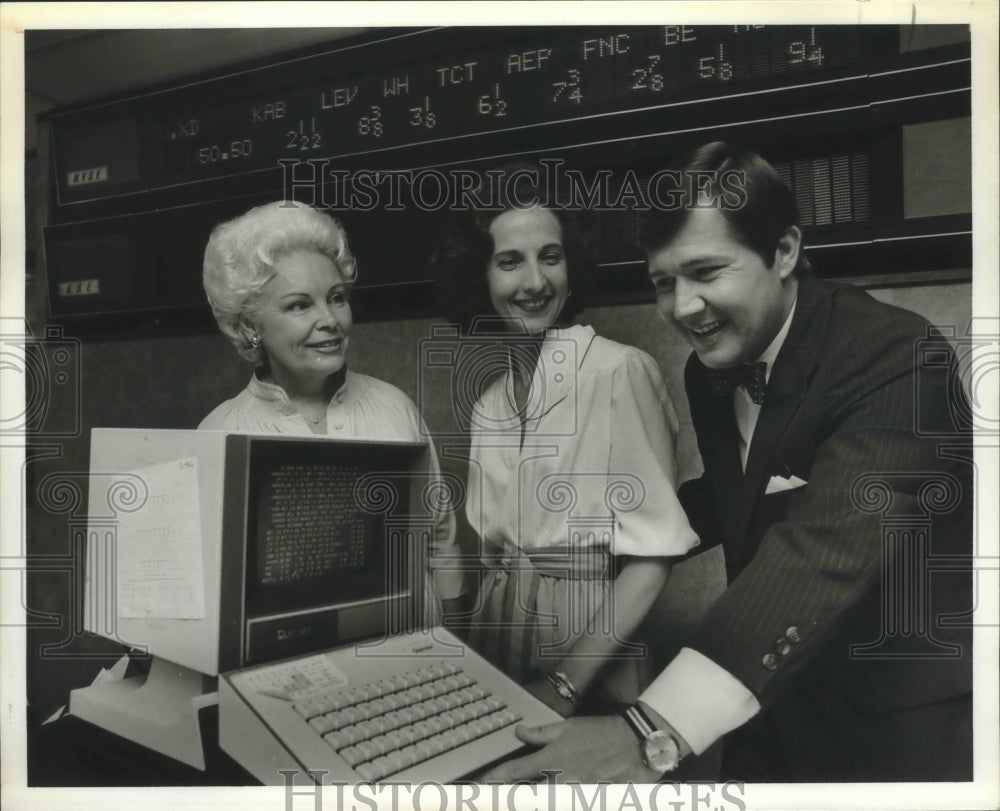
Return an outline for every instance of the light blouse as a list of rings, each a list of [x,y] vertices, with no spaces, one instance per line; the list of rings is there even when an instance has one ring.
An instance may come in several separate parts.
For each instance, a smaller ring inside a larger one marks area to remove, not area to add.
[[[523,550],[563,545],[604,547],[613,555],[674,556],[684,553],[699,543],[677,499],[675,449],[678,419],[658,366],[646,352],[599,337],[589,325],[550,330],[543,341],[528,395],[522,445],[521,421],[514,404],[512,372],[508,369],[489,386],[473,409],[469,483],[465,514],[485,545],[502,548],[511,543]]]

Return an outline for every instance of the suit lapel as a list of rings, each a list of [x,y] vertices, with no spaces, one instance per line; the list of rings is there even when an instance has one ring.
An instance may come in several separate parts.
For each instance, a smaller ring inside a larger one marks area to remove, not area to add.
[[[795,314],[787,337],[776,359],[768,383],[765,400],[755,428],[748,455],[740,508],[732,529],[743,557],[747,551],[747,532],[759,500],[764,496],[767,482],[774,472],[772,462],[775,451],[789,423],[801,405],[820,358],[831,305],[830,289],[813,278],[807,276],[800,280]],[[778,471],[783,475],[788,475],[788,471]],[[742,559],[733,562],[742,565]]]

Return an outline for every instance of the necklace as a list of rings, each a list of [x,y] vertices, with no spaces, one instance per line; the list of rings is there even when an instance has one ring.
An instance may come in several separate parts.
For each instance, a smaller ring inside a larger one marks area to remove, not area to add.
[[[315,419],[311,418],[304,413],[299,411],[300,415],[308,422],[314,425],[318,425],[325,420],[326,416],[324,413],[321,417]]]

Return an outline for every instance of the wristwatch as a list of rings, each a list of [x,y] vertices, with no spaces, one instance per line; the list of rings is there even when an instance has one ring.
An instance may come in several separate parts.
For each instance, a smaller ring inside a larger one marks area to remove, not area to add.
[[[679,744],[674,736],[665,730],[657,729],[639,705],[632,705],[623,714],[625,720],[640,739],[644,762],[647,767],[662,774],[676,769],[680,760]]]

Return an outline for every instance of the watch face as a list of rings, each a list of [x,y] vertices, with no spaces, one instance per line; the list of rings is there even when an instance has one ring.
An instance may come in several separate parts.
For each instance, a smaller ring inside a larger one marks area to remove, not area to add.
[[[679,751],[677,743],[671,735],[662,730],[656,730],[646,737],[644,744],[644,759],[649,767],[659,772],[666,772],[675,769],[679,761]]]

